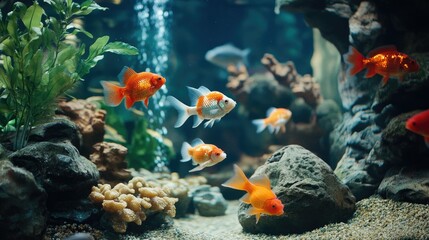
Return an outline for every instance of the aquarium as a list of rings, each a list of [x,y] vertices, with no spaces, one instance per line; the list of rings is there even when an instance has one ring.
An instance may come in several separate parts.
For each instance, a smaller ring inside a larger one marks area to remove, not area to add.
[[[429,239],[429,44],[429,28],[425,25],[429,4],[424,1],[349,1],[259,0],[6,0],[0,2],[0,230],[3,239],[13,240],[40,239],[67,240],[116,239],[375,239]]]

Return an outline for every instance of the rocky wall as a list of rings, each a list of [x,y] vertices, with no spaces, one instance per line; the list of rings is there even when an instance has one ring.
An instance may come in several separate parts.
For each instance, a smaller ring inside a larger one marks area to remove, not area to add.
[[[403,83],[391,78],[386,86],[382,86],[380,75],[368,79],[364,78],[364,72],[352,77],[345,74],[346,65],[343,58],[338,86],[345,114],[342,121],[331,134],[331,161],[338,162],[335,171],[340,178],[352,191],[357,198],[361,199],[378,192],[384,197],[415,202],[429,202],[429,189],[425,183],[429,164],[428,157],[429,149],[424,146],[423,138],[405,129],[405,121],[415,113],[429,108],[429,95],[425,94],[429,88],[428,59],[429,45],[425,44],[429,39],[429,26],[424,24],[429,8],[429,2],[414,0],[405,2],[396,0],[388,1],[317,0],[277,0],[277,10],[298,12],[304,14],[306,20],[311,27],[319,29],[323,37],[332,43],[341,54],[346,54],[349,46],[353,46],[365,55],[374,48],[385,45],[393,44],[401,51],[416,59],[420,66],[420,72],[407,75]],[[389,185],[397,187],[386,187],[386,181]],[[406,174],[399,170],[406,169]]]

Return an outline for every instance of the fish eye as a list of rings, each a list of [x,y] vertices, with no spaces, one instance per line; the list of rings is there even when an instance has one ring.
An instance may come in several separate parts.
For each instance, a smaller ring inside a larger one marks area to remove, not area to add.
[[[276,206],[274,205],[272,205],[272,208],[276,208]]]
[[[161,79],[161,77],[160,77],[156,80],[160,81]]]
[[[219,154],[221,153],[216,153],[217,156],[221,155]]]
[[[413,127],[414,126],[417,126],[416,122],[412,122]]]

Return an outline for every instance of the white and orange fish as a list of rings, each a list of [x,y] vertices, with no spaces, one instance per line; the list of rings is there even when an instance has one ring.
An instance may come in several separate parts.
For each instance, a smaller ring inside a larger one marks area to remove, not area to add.
[[[124,87],[119,86],[105,81],[101,81],[104,91],[104,96],[106,104],[110,106],[118,106],[125,97],[125,104],[127,109],[131,108],[135,102],[139,101],[143,101],[146,107],[148,106],[148,102],[150,97],[156,93],[165,83],[166,79],[160,75],[149,72],[145,72],[137,73],[132,69],[128,67],[124,67],[118,76],[119,80],[123,81]]]
[[[212,166],[224,160],[227,156],[225,152],[216,146],[212,144],[205,144],[201,139],[197,138],[192,141],[191,145],[185,141],[182,146],[181,151],[182,158],[181,162],[186,162],[192,159],[194,165],[199,165],[188,172],[193,172],[202,170],[206,167]]]
[[[290,110],[283,108],[276,108],[272,107],[267,110],[266,118],[253,120],[252,122],[257,128],[257,133],[259,133],[263,131],[268,126],[268,130],[272,133],[277,133],[281,130],[283,133],[286,132],[286,123],[290,120],[292,116],[292,112]]]
[[[234,176],[222,185],[222,186],[244,191],[248,192],[239,200],[247,204],[253,205],[247,210],[247,214],[256,216],[256,223],[258,223],[261,214],[279,216],[284,213],[284,206],[281,201],[271,189],[270,179],[266,175],[262,175],[250,178],[250,180],[246,177],[243,171],[234,163]]]
[[[228,113],[235,107],[236,103],[235,101],[221,93],[217,91],[211,91],[205,87],[202,86],[197,89],[190,87],[188,87],[189,92],[191,100],[192,106],[188,106],[184,104],[174,97],[170,96],[167,97],[167,101],[169,101],[172,106],[178,110],[178,119],[175,125],[176,129],[184,124],[184,123],[190,116],[195,115],[193,129],[199,126],[203,120],[209,120],[204,125],[204,127],[212,127],[215,121],[220,121],[220,119]]]

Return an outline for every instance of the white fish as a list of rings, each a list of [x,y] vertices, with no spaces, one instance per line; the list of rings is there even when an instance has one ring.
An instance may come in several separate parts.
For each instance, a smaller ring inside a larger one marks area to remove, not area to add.
[[[233,65],[238,67],[242,65],[247,65],[248,63],[248,54],[250,53],[250,49],[246,49],[242,50],[238,48],[231,44],[226,44],[219,46],[212,49],[207,52],[205,56],[205,59],[210,62],[218,66],[226,69],[229,65]]]
[[[220,119],[232,110],[236,106],[236,102],[230,98],[219,92],[215,91],[211,91],[205,87],[202,86],[197,89],[190,87],[188,87],[189,92],[192,104],[192,106],[188,106],[184,104],[174,97],[170,96],[167,97],[167,101],[175,108],[177,109],[179,114],[178,119],[175,125],[176,129],[184,124],[184,123],[190,116],[195,115],[194,123],[193,128],[196,128],[205,119],[209,120],[204,125],[204,127],[212,127],[215,122],[220,120]]]

